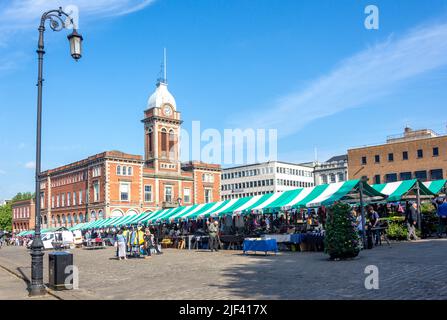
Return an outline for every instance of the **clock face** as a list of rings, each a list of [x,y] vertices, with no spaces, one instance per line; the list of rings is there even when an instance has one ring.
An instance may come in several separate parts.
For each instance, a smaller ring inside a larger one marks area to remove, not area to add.
[[[163,111],[164,115],[169,116],[172,114],[172,110],[170,106],[169,105],[165,105],[167,106],[164,106]]]

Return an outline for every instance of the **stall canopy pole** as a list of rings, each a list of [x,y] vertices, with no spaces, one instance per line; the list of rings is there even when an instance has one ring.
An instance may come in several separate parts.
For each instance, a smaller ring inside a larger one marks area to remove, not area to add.
[[[364,196],[363,189],[363,180],[361,180],[359,186],[360,205],[361,214],[362,222],[362,235],[363,247],[366,248],[365,225],[365,218],[364,205],[363,194]]]
[[[419,185],[420,181],[418,180],[416,184],[416,199],[417,203],[418,217],[418,229],[421,230],[421,208],[420,191],[420,187]]]

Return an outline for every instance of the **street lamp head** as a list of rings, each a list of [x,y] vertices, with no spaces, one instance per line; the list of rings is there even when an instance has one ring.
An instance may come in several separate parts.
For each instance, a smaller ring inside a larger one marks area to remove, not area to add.
[[[82,54],[82,43],[83,37],[79,34],[78,33],[76,29],[73,29],[73,32],[67,37],[70,43],[70,48],[71,56],[77,61],[81,58]]]

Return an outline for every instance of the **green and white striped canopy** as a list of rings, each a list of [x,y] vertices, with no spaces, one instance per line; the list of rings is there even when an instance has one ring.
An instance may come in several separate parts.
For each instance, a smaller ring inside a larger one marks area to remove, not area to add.
[[[424,184],[432,193],[437,194],[438,194],[443,191],[444,187],[446,187],[447,181],[447,180],[443,179],[445,180],[439,180],[427,182],[424,182]]]
[[[146,222],[153,223],[175,221],[182,219],[192,219],[223,216],[224,215],[245,215],[254,212],[263,212],[267,213],[281,210],[302,207],[317,207],[323,205],[329,205],[337,201],[345,201],[353,203],[359,202],[359,187],[362,183],[365,202],[375,201],[384,199],[385,196],[360,180],[351,180],[351,181],[329,184],[308,188],[295,189],[280,193],[273,193],[255,196],[204,204],[181,207],[174,209],[166,209]]]
[[[88,223],[80,224],[80,228],[76,225],[73,229],[101,228],[115,226],[115,227],[133,224],[142,224],[146,225],[177,221],[181,219],[193,219],[224,216],[225,215],[244,215],[252,213],[270,213],[297,208],[327,206],[339,201],[358,204],[360,202],[359,189],[363,188],[363,200],[365,204],[385,200],[392,202],[414,196],[418,180],[410,180],[370,186],[366,182],[359,180],[348,181],[305,188],[295,189],[288,191],[209,203],[192,205],[160,210],[152,212],[147,212],[137,215],[110,218]],[[445,186],[446,179],[425,184],[419,183],[421,197],[432,196]]]
[[[400,201],[404,199],[414,198],[416,195],[416,188],[418,183],[420,190],[420,196],[425,197],[434,196],[434,193],[427,188],[423,183],[419,183],[417,179],[413,179],[411,180],[401,181],[382,184],[378,184],[371,186],[376,190],[388,196],[387,201],[392,202]]]

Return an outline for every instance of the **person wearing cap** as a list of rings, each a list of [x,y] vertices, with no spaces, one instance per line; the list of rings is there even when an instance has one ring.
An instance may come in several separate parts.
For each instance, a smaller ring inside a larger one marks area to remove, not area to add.
[[[409,207],[406,211],[406,219],[408,231],[408,235],[407,238],[409,241],[413,238],[415,240],[419,240],[419,239],[416,234],[416,226],[418,222],[419,214],[416,202],[411,202]]]
[[[217,253],[218,249],[218,241],[217,236],[219,228],[219,223],[216,219],[214,222],[215,223],[209,223],[208,229],[209,235],[209,248],[211,251],[211,253],[214,249]]]

